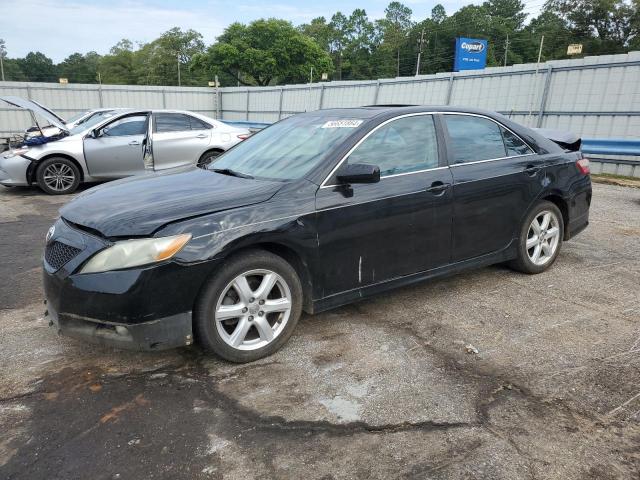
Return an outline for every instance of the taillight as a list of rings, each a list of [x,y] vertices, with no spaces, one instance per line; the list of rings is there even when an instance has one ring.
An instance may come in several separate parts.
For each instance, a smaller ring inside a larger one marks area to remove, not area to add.
[[[579,171],[584,175],[588,175],[590,174],[590,170],[589,161],[587,158],[582,158],[576,161],[576,165]]]
[[[252,135],[250,134],[239,134],[241,135],[237,135],[237,138],[241,140],[244,140],[250,137]]]

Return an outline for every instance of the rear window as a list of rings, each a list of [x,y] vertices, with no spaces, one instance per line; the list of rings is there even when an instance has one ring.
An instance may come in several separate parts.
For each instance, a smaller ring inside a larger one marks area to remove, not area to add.
[[[454,163],[464,163],[506,157],[506,151],[500,127],[494,122],[485,118],[465,115],[445,115],[444,117],[453,149]]]
[[[458,164],[522,155],[533,154],[532,149],[516,135],[492,120],[483,117],[468,115],[449,115],[444,116],[453,150],[454,163]]]
[[[188,116],[183,114],[163,113],[159,113],[155,115],[155,131],[159,133],[167,132],[186,131],[191,130],[191,124]]]

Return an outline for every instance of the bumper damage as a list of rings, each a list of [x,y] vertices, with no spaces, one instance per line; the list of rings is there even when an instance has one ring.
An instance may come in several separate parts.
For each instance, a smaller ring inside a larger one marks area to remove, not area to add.
[[[55,328],[59,334],[101,345],[110,346],[123,349],[148,351],[153,350],[160,350],[191,345],[193,340],[191,312],[179,314],[138,324],[130,324],[114,323],[67,315],[59,315],[53,308],[49,307],[44,314],[49,320],[49,325]]]

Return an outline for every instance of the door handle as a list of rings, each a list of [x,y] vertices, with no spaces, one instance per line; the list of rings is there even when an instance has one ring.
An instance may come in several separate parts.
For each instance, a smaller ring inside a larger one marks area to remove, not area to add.
[[[533,165],[526,165],[528,166],[524,169],[524,173],[525,173],[530,176],[534,176],[540,171],[542,167]]]
[[[130,141],[128,145],[133,146],[139,146],[140,144],[140,142],[136,140]]]
[[[432,185],[425,190],[428,192],[433,193],[436,195],[441,195],[445,193],[445,191],[452,185],[449,183],[444,183],[440,181],[436,181],[431,184]]]
[[[200,134],[198,135],[194,138],[202,139],[207,138],[207,135],[205,134]]]

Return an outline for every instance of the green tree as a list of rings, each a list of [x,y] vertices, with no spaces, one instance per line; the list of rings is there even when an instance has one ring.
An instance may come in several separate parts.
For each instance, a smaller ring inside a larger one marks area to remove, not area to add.
[[[247,25],[235,23],[227,27],[216,43],[207,50],[206,54],[197,56],[195,63],[198,67],[207,69],[212,73],[225,72],[244,85],[257,85],[264,86],[276,83],[308,81],[311,69],[318,73],[332,71],[331,57],[315,41],[299,32],[290,22],[276,19],[259,19]]]
[[[391,53],[395,54],[395,76],[400,76],[401,54],[401,49],[406,45],[409,32],[413,24],[411,18],[413,10],[399,2],[395,1],[389,4],[385,10],[385,18],[378,21],[383,37],[383,41],[381,47]]]
[[[377,66],[375,61],[374,54],[379,46],[379,32],[376,28],[373,22],[370,21],[364,9],[355,9],[349,17],[345,34],[345,39],[344,56],[347,69],[347,77],[351,79],[365,79],[372,78],[375,74]]]
[[[184,32],[176,27],[164,33],[157,39],[144,45],[136,52],[138,68],[136,72],[139,83],[154,85],[202,85],[205,81],[206,73],[193,67],[192,62],[193,56],[204,53],[205,47],[201,34],[191,29]],[[178,70],[181,74],[178,79]]]
[[[18,59],[17,61],[20,71],[22,71],[28,81],[45,82],[57,82],[58,78],[57,69],[52,60],[42,53],[40,52],[30,52],[22,59]]]
[[[326,21],[326,17],[317,17],[311,20],[310,24],[303,24],[298,27],[301,33],[313,39],[321,48],[331,54],[331,44],[333,36],[332,26]]]
[[[99,63],[99,70],[103,82],[113,84],[138,84],[137,71],[137,59],[133,44],[130,40],[123,39],[110,49],[109,54],[102,57]]]
[[[100,57],[96,52],[88,52],[87,54],[75,53],[69,56],[57,66],[59,75],[66,78],[71,82],[76,83],[98,83],[98,78],[97,74]]]
[[[331,34],[330,41],[330,52],[337,71],[337,79],[342,81],[342,76],[344,60],[343,58],[345,46],[347,44],[350,33],[350,21],[345,15],[340,12],[338,12],[333,15],[329,24]]]
[[[590,54],[617,53],[623,52],[636,35],[638,31],[633,22],[638,13],[638,1],[630,4],[623,0],[549,0],[545,6],[545,10],[551,12],[566,21],[574,38],[580,39],[580,43],[586,44],[584,49]]]

